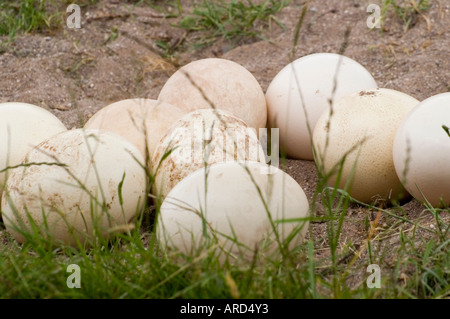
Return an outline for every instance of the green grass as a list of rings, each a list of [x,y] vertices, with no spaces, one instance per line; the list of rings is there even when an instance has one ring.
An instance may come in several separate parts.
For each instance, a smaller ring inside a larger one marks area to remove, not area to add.
[[[418,17],[424,14],[430,7],[429,0],[406,1],[400,0],[383,0],[381,7],[381,21],[382,25],[386,24],[387,13],[391,11],[398,18],[402,21],[405,31],[407,31],[415,22]],[[428,19],[426,19],[427,23],[430,23]]]
[[[203,254],[194,257],[177,255],[177,258],[162,253],[150,232],[150,225],[139,225],[135,230],[114,239],[108,245],[102,244],[86,250],[67,247],[51,248],[41,238],[32,238],[21,247],[6,235],[8,245],[0,250],[0,298],[234,298],[367,298],[381,297],[396,298],[450,298],[450,239],[433,238],[427,242],[416,238],[415,230],[412,234],[399,230],[400,245],[394,251],[395,258],[393,262],[374,248],[354,264],[341,262],[348,252],[339,252],[337,245],[340,234],[339,226],[346,219],[346,215],[331,209],[320,222],[326,221],[328,230],[328,240],[332,258],[313,258],[320,238],[311,237],[307,242],[297,249],[289,252],[285,259],[269,260],[263,265],[252,264],[236,266],[231,264],[221,265],[212,251],[205,250]],[[382,285],[380,289],[368,289],[365,284],[367,264],[378,263],[382,270]],[[68,274],[66,270],[69,264],[77,264],[81,269],[81,289],[69,289],[66,285]],[[357,273],[361,284],[354,287],[346,285],[346,280]],[[349,202],[348,197],[340,197],[345,206]],[[369,244],[374,246],[378,240],[372,239]],[[297,264],[292,264],[291,260],[296,260]],[[446,228],[448,233],[448,224],[443,224]]]
[[[202,34],[195,46],[200,46],[210,44],[214,42],[219,38],[223,38],[227,40],[238,40],[255,38],[264,39],[262,32],[274,22],[284,29],[284,25],[276,18],[275,14],[289,4],[290,0],[277,1],[271,0],[262,1],[260,4],[254,4],[251,0],[245,1],[225,1],[223,0],[211,1],[204,0],[195,5],[192,13],[185,16],[179,23],[179,27],[189,31],[196,31]]]
[[[264,40],[263,31],[275,23],[284,29],[284,25],[276,18],[276,14],[291,2],[291,0],[276,1],[272,0],[266,0],[256,5],[251,0],[243,1],[226,1],[222,0],[208,1],[204,0],[194,5],[192,13],[186,14],[180,0],[166,1],[155,1],[141,0],[131,2],[134,6],[147,5],[163,13],[167,19],[185,15],[177,26],[189,32],[196,32],[197,36],[193,43],[194,47],[197,48],[214,43],[218,38],[223,38],[229,41],[240,41],[258,38]],[[63,25],[66,5],[73,2],[66,0],[62,1],[50,0],[22,0],[14,2],[0,2],[0,35],[8,35],[11,41],[18,33],[37,32],[57,28]],[[155,44],[163,50],[165,56],[173,56],[174,48],[164,41],[159,41]],[[95,4],[99,0],[87,0],[76,2],[82,6]]]
[[[12,40],[19,31],[27,32],[36,31],[49,27],[53,24],[53,19],[54,17],[47,12],[45,0],[23,0],[19,1],[11,2],[2,1],[0,4],[0,35],[8,35]]]
[[[50,29],[55,29],[63,24],[66,6],[74,2],[70,0],[56,1],[58,0],[20,0],[18,1],[0,1],[0,35],[8,35],[10,40],[14,39],[16,35],[20,33],[37,32]],[[84,6],[94,4],[98,2],[98,0],[83,0],[81,1],[76,1],[77,5]]]

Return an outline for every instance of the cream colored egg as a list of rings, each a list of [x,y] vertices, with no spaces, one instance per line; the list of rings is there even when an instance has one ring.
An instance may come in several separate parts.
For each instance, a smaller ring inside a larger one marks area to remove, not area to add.
[[[161,90],[158,99],[165,102],[175,105],[189,112],[199,109],[206,108],[215,108],[228,111],[244,121],[248,126],[256,129],[257,134],[259,134],[259,128],[266,128],[267,113],[265,97],[261,87],[253,75],[246,69],[240,65],[230,60],[214,58],[209,58],[192,62],[186,65],[172,75]]]
[[[394,142],[393,155],[396,172],[407,190],[419,201],[428,201],[432,206],[450,205],[450,137],[447,132],[450,125],[450,93],[444,93],[429,98],[420,103],[403,121],[396,134]]]
[[[7,167],[19,165],[26,155],[32,148],[48,138],[59,133],[67,130],[63,123],[51,113],[40,107],[31,104],[14,102],[0,104],[0,199],[9,171],[5,171]]]
[[[243,257],[248,260],[253,258],[256,247],[262,255],[279,252],[279,246],[271,224],[272,220],[280,241],[286,244],[287,236],[294,235],[288,246],[291,250],[304,239],[308,227],[309,205],[304,191],[294,179],[282,171],[272,167],[272,174],[261,173],[268,165],[255,162],[242,163],[230,162],[210,166],[206,175],[203,169],[198,170],[176,185],[163,203],[157,221],[157,236],[163,247],[180,251],[185,254],[195,254],[206,249],[204,245],[208,239],[217,238],[216,248],[222,250],[221,259],[228,256],[235,260]]]
[[[326,112],[319,118],[313,136],[313,140],[316,151],[315,157],[318,167],[322,169],[324,174],[332,174],[328,181],[328,186],[335,186],[339,175],[336,171],[342,167],[342,172],[339,187],[343,189],[348,185],[349,194],[357,200],[368,203],[376,201],[387,201],[398,200],[407,195],[403,189],[395,171],[392,154],[394,138],[397,129],[403,119],[419,102],[415,98],[400,92],[388,89],[375,89],[354,93],[343,98],[336,103],[330,118],[330,112]],[[345,157],[344,165],[340,164]]]
[[[161,138],[174,122],[187,113],[177,107],[170,104],[159,101],[148,99],[127,99],[111,104],[101,109],[85,124],[84,128],[89,129],[100,129],[112,132],[122,136],[132,143],[137,146],[144,158],[151,157],[155,150]]]
[[[75,246],[78,241],[82,244],[94,237],[94,233],[100,233],[106,236],[115,231],[127,228],[146,200],[146,173],[141,166],[143,159],[136,147],[121,137],[109,132],[77,129],[59,134],[41,143],[27,155],[24,163],[30,166],[13,169],[10,175],[2,202],[3,220],[8,231],[20,242],[27,240],[23,233],[31,233],[31,219],[36,225],[40,235],[57,243],[61,241]]]
[[[202,167],[216,163],[239,160],[258,161],[265,163],[265,156],[261,145],[253,129],[249,128],[244,122],[227,111],[207,109],[201,109],[190,113],[178,120],[162,139],[152,159],[152,166],[157,167],[155,182],[154,193],[164,198],[175,185],[185,177]]]
[[[312,160],[313,156],[311,144],[311,135],[319,118],[324,111],[329,109],[331,101],[335,102],[344,96],[357,91],[376,88],[377,84],[372,76],[362,65],[347,57],[336,54],[326,53],[318,53],[302,57],[289,64],[280,71],[272,81],[266,93],[268,112],[268,127],[279,128],[280,140],[280,150],[292,158]]]

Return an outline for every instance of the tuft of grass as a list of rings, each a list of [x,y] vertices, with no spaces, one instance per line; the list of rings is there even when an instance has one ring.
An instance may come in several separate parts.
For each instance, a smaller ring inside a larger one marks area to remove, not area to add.
[[[59,27],[62,24],[67,4],[68,5],[74,2],[70,0],[59,1],[55,0],[20,0],[18,1],[0,1],[0,36],[5,35],[9,36],[9,41],[13,40],[18,33],[38,32]],[[83,0],[75,2],[82,7],[96,3],[100,0]]]
[[[28,32],[41,30],[49,27],[53,24],[54,16],[48,13],[45,0],[22,0],[20,1],[3,1],[0,5],[0,35],[8,35],[10,39],[13,39],[18,32]]]
[[[277,1],[271,0],[262,1],[260,4],[255,4],[251,1],[236,1],[238,0],[226,1],[222,0],[212,1],[203,0],[203,1],[195,5],[192,13],[184,17],[177,26],[188,31],[193,31],[202,32],[203,35],[197,44],[201,46],[211,44],[218,38],[223,38],[227,40],[238,40],[256,38],[264,39],[262,32],[268,26],[270,27],[272,22],[274,22],[284,29],[284,25],[276,18],[275,14],[289,4],[290,0]]]
[[[387,13],[391,10],[395,13],[396,17],[402,21],[404,28],[405,33],[409,28],[415,24],[419,16],[424,17],[427,22],[429,29],[430,27],[430,22],[424,14],[430,7],[429,0],[413,0],[409,1],[395,0],[383,0],[381,7],[381,22],[384,26],[385,24]]]

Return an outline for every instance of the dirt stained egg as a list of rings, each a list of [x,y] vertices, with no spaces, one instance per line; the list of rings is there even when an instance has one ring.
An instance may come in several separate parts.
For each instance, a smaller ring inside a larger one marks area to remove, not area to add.
[[[119,101],[104,107],[94,114],[84,126],[85,129],[99,129],[109,131],[120,135],[125,138],[130,142],[137,146],[144,158],[151,157],[155,150],[161,138],[174,122],[187,113],[177,107],[170,104],[155,100],[138,98]]]
[[[408,195],[402,186],[395,171],[392,153],[396,131],[403,119],[420,101],[404,93],[388,89],[375,89],[353,93],[341,99],[335,104],[333,112],[324,112],[318,121],[313,136],[314,147],[316,151],[315,159],[324,176],[329,175],[327,182],[329,186],[334,187],[339,182],[338,187],[342,189],[346,188],[351,196],[360,201],[370,203],[379,201],[383,202],[403,199]]]
[[[176,122],[168,131],[159,144],[152,159],[152,166],[158,169],[153,171],[155,175],[154,195],[161,195],[163,199],[177,183],[194,171],[207,165],[230,161],[260,161],[265,163],[265,157],[263,149],[253,129],[248,127],[244,122],[228,112],[221,110],[202,109],[189,113]]]
[[[256,129],[256,133],[259,134],[259,128],[266,128],[267,112],[266,103],[264,93],[258,82],[252,74],[242,66],[235,62],[229,60],[216,58],[208,58],[189,63],[173,74],[165,84],[160,93],[158,99],[165,102],[175,105],[189,112],[199,109],[214,108],[228,111],[245,122],[248,126]]]
[[[157,237],[165,249],[180,251],[185,254],[194,254],[204,250],[207,239],[217,238],[216,247],[223,252],[218,256],[222,260],[227,256],[239,260],[241,256],[248,260],[253,258],[256,246],[263,256],[279,252],[276,236],[270,220],[274,222],[275,228],[281,242],[294,235],[288,246],[291,250],[304,239],[308,226],[309,204],[303,189],[294,179],[276,167],[271,167],[270,174],[265,174],[267,165],[259,162],[228,162],[209,166],[207,172],[203,169],[198,170],[184,179],[173,188],[163,203],[157,221]],[[288,220],[292,222],[281,222]]]
[[[48,111],[40,107],[31,104],[16,102],[10,102],[6,103],[0,103],[0,199],[1,197],[3,188],[6,182],[7,175],[9,175],[9,171],[4,171],[7,167],[11,167],[20,164],[27,154],[32,148],[48,138],[59,133],[67,130],[63,123],[55,116]]]
[[[9,177],[2,203],[3,220],[8,231],[20,242],[27,240],[23,232],[31,233],[33,222],[40,235],[56,243],[61,242],[75,246],[78,241],[82,244],[94,238],[95,234],[100,233],[106,236],[129,225],[146,200],[146,174],[142,166],[143,158],[134,145],[118,135],[103,131],[78,129],[61,133],[41,143],[28,154],[24,162],[27,166],[14,169]]]
[[[405,188],[419,201],[427,202],[436,207],[450,205],[450,130],[450,93],[443,93],[428,98],[415,107],[402,122],[395,136],[393,154],[395,169]]]
[[[317,53],[302,57],[285,66],[275,77],[270,84],[266,93],[268,112],[268,127],[279,128],[280,140],[280,150],[286,153],[289,158],[312,160],[313,156],[311,141],[311,135],[319,118],[324,111],[329,109],[330,105],[346,95],[354,92],[377,87],[377,83],[369,72],[357,62],[345,56],[329,53]]]

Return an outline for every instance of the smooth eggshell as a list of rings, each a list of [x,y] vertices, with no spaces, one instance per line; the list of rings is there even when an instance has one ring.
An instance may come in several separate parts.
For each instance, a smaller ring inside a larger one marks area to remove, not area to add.
[[[444,93],[429,98],[420,103],[403,121],[396,134],[394,142],[393,155],[396,172],[407,190],[419,201],[427,201],[432,205],[436,207],[441,204],[450,205],[450,138],[443,126],[450,127],[450,93]]]
[[[242,66],[230,60],[214,58],[208,58],[192,62],[184,66],[172,75],[161,90],[158,99],[165,102],[175,105],[189,112],[199,109],[206,108],[215,108],[228,111],[244,121],[248,126],[256,129],[256,133],[259,134],[259,128],[266,128],[267,113],[265,97],[261,87],[253,75],[246,69]]]
[[[311,144],[311,135],[319,118],[324,111],[329,109],[331,101],[335,102],[346,95],[358,91],[375,88],[377,84],[373,77],[362,65],[347,57],[330,53],[317,53],[300,58],[284,67],[272,81],[266,93],[268,112],[268,127],[279,128],[280,140],[280,150],[287,153],[288,157],[299,159],[313,160],[313,154]],[[311,130],[308,129],[308,123]]]
[[[10,175],[2,202],[3,220],[8,231],[21,243],[26,240],[21,232],[31,232],[29,217],[36,223],[41,235],[57,242],[61,241],[75,246],[78,239],[82,244],[88,239],[93,239],[94,227],[106,237],[112,230],[127,226],[146,200],[146,173],[137,161],[144,161],[136,147],[121,137],[109,132],[77,129],[59,134],[41,143],[27,155],[24,163],[47,163],[14,169]],[[65,164],[67,166],[48,165],[48,163]],[[123,205],[119,202],[123,199]]]
[[[92,118],[85,124],[84,128],[89,129],[100,129],[112,132],[122,136],[135,145],[140,151],[144,158],[151,157],[165,132],[169,129],[174,122],[187,113],[177,107],[170,104],[159,101],[148,99],[127,99],[109,105],[96,112]]]
[[[201,109],[188,114],[176,122],[163,138],[158,146],[152,159],[152,166],[157,168],[155,182],[154,193],[164,198],[175,185],[184,178],[198,169],[205,166],[205,161],[209,165],[226,161],[243,160],[265,162],[264,152],[253,129],[249,128],[244,122],[228,112],[221,110]],[[165,158],[163,156],[171,150],[173,151]]]
[[[0,103],[0,171],[4,170],[8,167],[19,165],[26,155],[32,148],[48,138],[59,133],[67,130],[63,123],[51,113],[40,107],[31,104],[15,102]],[[0,199],[6,180],[6,172],[0,172]]]
[[[205,242],[204,230],[204,224],[211,239],[211,233],[216,234],[218,241],[218,247],[234,258],[245,257],[247,260],[253,258],[255,247],[263,254],[279,251],[269,217],[274,221],[281,241],[285,240],[294,230],[300,230],[293,238],[288,247],[292,249],[302,241],[308,228],[309,203],[303,190],[295,180],[282,171],[272,167],[272,174],[261,174],[268,165],[256,162],[249,162],[245,164],[236,162],[229,162],[209,166],[206,179],[204,169],[198,170],[183,180],[173,188],[162,205],[157,222],[157,237],[165,248],[178,250],[185,254],[196,254]],[[281,223],[275,222],[288,219],[296,221]],[[237,245],[232,239],[243,245]],[[263,198],[267,206],[263,205]],[[205,180],[207,186],[205,191]]]
[[[313,140],[316,150],[315,159],[326,175],[331,172],[333,173],[327,182],[329,186],[335,186],[338,175],[336,169],[340,167],[340,163],[347,154],[343,168],[339,188],[344,188],[346,183],[350,182],[349,194],[357,200],[368,203],[378,200],[385,201],[397,200],[406,195],[396,174],[393,161],[392,152],[395,133],[404,117],[420,102],[416,99],[404,93],[387,89],[376,89],[365,91],[357,92],[343,98],[336,103],[330,119],[330,112],[325,112],[318,121],[313,136]]]

